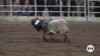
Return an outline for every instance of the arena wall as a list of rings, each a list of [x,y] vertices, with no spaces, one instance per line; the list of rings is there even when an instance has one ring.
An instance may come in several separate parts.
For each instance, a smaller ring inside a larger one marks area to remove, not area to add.
[[[86,21],[95,22],[100,22],[100,18],[98,17],[37,17],[39,18],[43,19],[52,18],[56,19],[60,18],[61,19],[65,19],[69,21],[81,21],[88,22]],[[36,17],[28,16],[0,16],[0,20],[12,21],[19,22],[17,21],[21,21],[25,22],[30,21],[35,18],[36,18]]]

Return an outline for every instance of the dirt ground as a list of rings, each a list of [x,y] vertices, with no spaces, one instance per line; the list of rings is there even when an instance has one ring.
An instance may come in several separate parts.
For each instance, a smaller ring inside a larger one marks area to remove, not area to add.
[[[88,22],[69,22],[70,27],[70,31],[69,34],[68,34],[71,41],[71,43],[67,43],[63,42],[63,39],[65,39],[61,36],[57,35],[53,37],[49,38],[47,38],[48,40],[48,42],[43,42],[42,39],[42,33],[38,33],[34,28],[33,30],[32,24],[31,26],[30,22],[8,22],[0,21],[0,56],[100,56],[100,23]],[[86,51],[87,44],[88,45],[90,44],[94,45],[95,49],[93,53],[90,53]]]

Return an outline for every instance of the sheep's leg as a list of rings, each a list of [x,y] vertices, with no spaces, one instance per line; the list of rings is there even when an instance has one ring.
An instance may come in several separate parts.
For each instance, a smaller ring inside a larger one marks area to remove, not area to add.
[[[66,43],[66,40],[69,44],[70,42],[70,41],[68,37],[68,35],[64,34],[64,40]]]
[[[47,41],[45,34],[47,33],[43,32],[43,41]]]

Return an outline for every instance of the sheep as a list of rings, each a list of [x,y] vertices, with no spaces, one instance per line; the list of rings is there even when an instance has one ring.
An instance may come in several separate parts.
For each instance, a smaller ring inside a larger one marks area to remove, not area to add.
[[[58,20],[51,20],[53,21],[49,22],[48,27],[48,29],[52,30],[51,29],[55,32],[58,32],[60,34],[64,34],[68,32],[69,30],[68,24],[65,20],[61,19],[56,19]]]
[[[43,33],[43,40],[46,41],[47,41],[46,36],[46,35],[59,34],[63,35],[64,36],[64,40],[66,43],[66,40],[69,44],[70,42],[70,41],[67,34],[68,34],[69,30],[69,27],[67,21],[63,19],[55,19],[55,20],[50,18],[46,19],[42,19],[44,20],[37,18],[34,19],[33,18],[31,22],[34,27],[37,31],[41,31],[42,29]]]

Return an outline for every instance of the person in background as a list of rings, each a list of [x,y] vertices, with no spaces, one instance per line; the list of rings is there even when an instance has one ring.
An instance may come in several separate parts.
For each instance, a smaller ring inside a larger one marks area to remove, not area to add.
[[[84,0],[79,0],[80,4],[80,6],[85,6],[84,2],[86,1]],[[84,12],[84,7],[81,7],[80,10],[82,12]],[[85,13],[81,13],[81,16],[85,16]]]
[[[23,14],[23,15],[28,16],[33,16],[34,14],[35,13],[30,11],[35,11],[35,8],[31,5],[34,5],[34,0],[23,0],[25,1],[20,0],[21,3],[19,3],[26,6],[23,6],[21,10],[24,11]],[[26,11],[26,12],[25,13],[25,11]]]
[[[63,15],[66,16],[67,16],[68,6],[67,8],[68,3],[67,5],[68,1],[69,0],[61,0],[64,7],[62,7]]]
[[[16,0],[14,5],[21,5],[21,8],[20,8],[22,12],[17,12],[20,14],[24,15],[25,16],[30,15],[34,16],[35,14],[35,12],[28,12],[29,11],[35,11],[35,7],[33,6],[28,6],[30,5],[34,5],[34,3],[35,5],[34,0]],[[25,12],[26,10],[27,12]]]
[[[14,5],[20,5],[20,1],[18,0],[12,0],[12,6],[13,11],[21,11],[21,7],[17,6],[13,6]],[[14,12],[12,13],[14,17],[15,16],[17,15],[18,16],[22,13],[18,12]]]
[[[70,16],[77,16],[77,7],[71,7],[70,9],[71,11]],[[71,4],[70,2],[71,6],[76,6],[77,4],[76,5],[76,0],[71,0]]]
[[[100,17],[100,1],[94,1],[95,6],[98,6],[94,8],[95,13],[96,11],[95,15],[96,17]]]
[[[5,5],[4,8],[8,8],[5,6],[7,5],[7,1],[5,0],[3,0],[3,5]]]
[[[89,1],[89,6],[93,6],[93,7],[89,7],[90,12],[94,12],[95,7],[94,6],[95,6],[95,2],[93,1]],[[95,17],[95,13],[89,13],[90,15],[88,16],[92,17]]]
[[[37,16],[42,16],[42,14],[45,8],[45,5],[44,7],[45,3],[44,4],[45,0],[36,0],[37,8]],[[39,12],[38,13],[38,11],[39,11]]]
[[[3,9],[6,10],[9,8],[6,6],[7,4],[7,0],[3,0],[3,5],[4,5]],[[4,12],[4,13],[7,17],[9,14],[8,12]]]
[[[60,16],[59,10],[60,12],[60,7],[56,5],[60,4],[59,3],[59,0],[47,0],[47,3],[46,3],[48,11],[49,11],[49,16]],[[54,6],[54,7],[53,8],[53,6]]]

